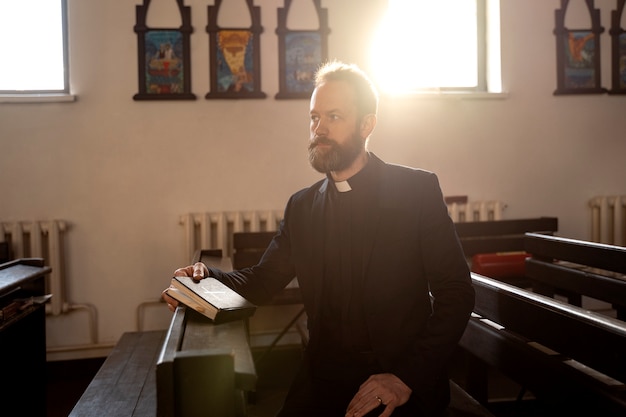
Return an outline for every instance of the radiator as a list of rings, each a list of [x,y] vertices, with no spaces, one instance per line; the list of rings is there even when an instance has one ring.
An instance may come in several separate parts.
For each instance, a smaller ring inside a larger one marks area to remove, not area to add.
[[[50,221],[26,221],[0,222],[0,241],[8,242],[13,259],[24,258],[43,258],[46,265],[51,267],[51,272],[46,279],[46,292],[53,295],[50,301],[46,306],[46,312],[55,315],[61,314],[66,303],[65,294],[63,235],[67,228],[66,222],[57,220]]]
[[[198,249],[222,249],[224,256],[232,257],[233,251],[233,243],[232,239],[233,233],[242,232],[272,231],[277,230],[283,215],[283,210],[268,210],[264,211],[240,211],[193,213],[182,215],[179,223],[185,227],[185,247],[188,258],[190,260]]]
[[[202,249],[222,249],[224,256],[232,257],[233,249],[233,233],[240,232],[272,231],[277,230],[283,217],[283,210],[239,211],[194,213],[185,214],[180,217],[180,224],[185,228],[185,252],[190,260],[196,251]],[[448,203],[448,211],[454,222],[473,221],[501,220],[505,205],[497,201],[479,201],[481,202],[457,203]]]
[[[502,220],[503,212],[507,205],[499,201],[488,201],[460,202],[452,201],[447,204],[449,215],[454,222],[491,221]]]
[[[591,213],[591,240],[594,242],[624,246],[626,245],[626,195],[620,196],[599,196],[592,198],[589,202]]]

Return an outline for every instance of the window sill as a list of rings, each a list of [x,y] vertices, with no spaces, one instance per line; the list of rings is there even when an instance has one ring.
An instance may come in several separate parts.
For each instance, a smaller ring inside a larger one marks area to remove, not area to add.
[[[389,93],[383,94],[390,98],[432,99],[471,100],[495,100],[493,99],[501,100],[509,97],[509,92],[456,92],[434,91],[428,91],[426,92],[411,92],[395,94]]]
[[[49,94],[0,94],[0,103],[39,103],[62,102],[71,102],[76,101],[76,96],[72,94],[58,93],[53,93]]]

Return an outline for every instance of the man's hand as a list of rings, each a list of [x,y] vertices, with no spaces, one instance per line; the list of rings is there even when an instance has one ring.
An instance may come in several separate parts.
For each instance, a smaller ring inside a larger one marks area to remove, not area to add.
[[[199,281],[204,278],[208,277],[209,273],[207,267],[202,262],[198,262],[193,265],[188,266],[183,268],[176,269],[173,276],[185,276],[193,278],[195,281]],[[162,292],[162,298],[167,304],[169,310],[174,312],[179,303],[178,301],[171,297],[166,293],[167,289]]]
[[[359,390],[353,398],[348,407],[346,413],[346,417],[360,417],[377,408],[382,405],[386,407],[379,417],[390,417],[395,408],[406,403],[411,395],[412,390],[406,385],[396,376],[390,373],[372,375],[361,385]]]

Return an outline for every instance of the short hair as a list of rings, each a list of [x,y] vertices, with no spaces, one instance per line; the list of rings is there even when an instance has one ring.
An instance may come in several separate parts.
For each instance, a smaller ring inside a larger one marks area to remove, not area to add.
[[[359,117],[362,117],[368,114],[376,114],[378,105],[378,93],[375,86],[365,72],[353,64],[347,64],[334,60],[322,64],[317,71],[315,77],[315,88],[326,82],[333,81],[345,81],[353,87],[355,94],[357,108]]]

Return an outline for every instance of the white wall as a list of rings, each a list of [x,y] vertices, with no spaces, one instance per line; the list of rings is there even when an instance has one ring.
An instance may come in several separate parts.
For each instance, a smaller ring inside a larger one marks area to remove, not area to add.
[[[63,219],[70,223],[66,244],[69,299],[75,303],[93,305],[97,311],[98,342],[104,346],[114,343],[123,332],[136,330],[137,307],[145,300],[157,299],[174,269],[188,262],[179,216],[187,212],[282,208],[290,194],[320,177],[307,163],[308,100],[277,101],[272,98],[278,89],[277,65],[276,9],[283,6],[280,0],[255,0],[262,8],[262,89],[269,97],[264,100],[204,100],[208,87],[208,37],[205,31],[207,0],[186,0],[192,8],[192,89],[199,99],[192,101],[133,102],[132,97],[137,91],[137,62],[134,3],[122,0],[102,2],[69,0],[72,90],[79,96],[75,103],[0,104],[0,220]],[[588,200],[595,195],[626,194],[626,96],[593,95],[553,96],[556,82],[554,11],[560,4],[559,0],[502,1],[503,83],[509,97],[500,100],[404,99],[382,98],[378,126],[369,147],[385,160],[431,169],[438,173],[445,195],[469,195],[471,200],[496,199],[506,202],[505,218],[558,216],[561,236],[589,238]],[[379,13],[382,0],[326,0],[321,3],[329,9],[330,56],[366,66],[368,32]],[[51,350],[91,343],[85,313],[78,311],[58,317],[48,317],[48,345]],[[602,11],[603,86],[610,87],[610,62],[609,15],[615,1],[600,0],[595,3]],[[163,328],[169,323],[169,313],[163,306],[146,309],[151,328]]]

